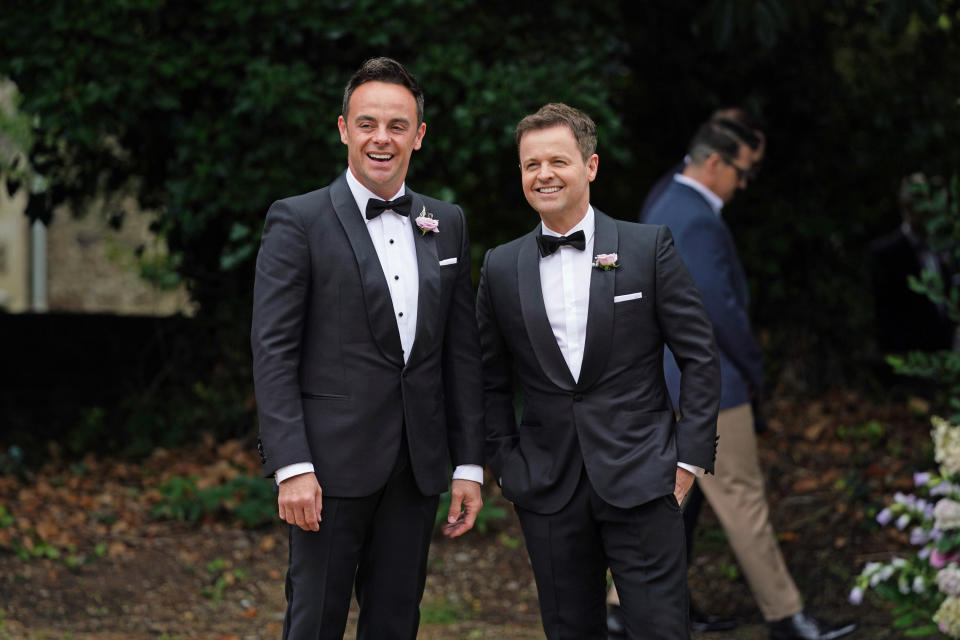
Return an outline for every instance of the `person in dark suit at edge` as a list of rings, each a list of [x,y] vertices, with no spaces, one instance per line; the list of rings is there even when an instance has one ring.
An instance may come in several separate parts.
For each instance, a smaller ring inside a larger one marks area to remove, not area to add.
[[[556,102],[521,120],[515,132],[523,193],[541,220],[530,233],[486,253],[476,308],[482,344],[489,466],[518,513],[537,584],[543,625],[547,638],[606,639],[606,567],[620,590],[629,638],[689,639],[684,533],[680,506],[696,475],[712,471],[716,446],[715,424],[719,395],[719,369],[712,331],[697,292],[666,227],[623,222],[609,217],[591,205],[590,184],[597,176],[596,128],[586,113]],[[663,379],[662,355],[665,344],[673,350],[683,372],[679,422]],[[524,406],[518,424],[514,409],[515,384],[519,387]]]
[[[367,60],[347,83],[338,125],[349,168],[325,188],[274,202],[267,214],[256,264],[252,329],[255,386],[260,428],[259,448],[265,475],[277,477],[279,517],[289,523],[290,555],[286,582],[287,608],[282,636],[287,639],[342,639],[353,589],[359,604],[358,638],[362,640],[413,640],[417,633],[429,544],[440,494],[447,489],[450,460],[455,465],[445,534],[455,538],[471,528],[480,509],[484,437],[480,361],[466,224],[461,208],[414,192],[404,183],[410,159],[424,139],[423,92],[414,77],[399,63],[386,57]]]

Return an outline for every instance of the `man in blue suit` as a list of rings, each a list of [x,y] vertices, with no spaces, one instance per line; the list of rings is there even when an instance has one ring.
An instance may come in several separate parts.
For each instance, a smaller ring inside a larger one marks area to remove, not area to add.
[[[752,403],[763,390],[762,352],[752,333],[748,312],[749,300],[745,275],[731,234],[721,215],[722,209],[746,183],[753,171],[762,139],[754,132],[727,119],[713,119],[703,124],[694,135],[688,150],[689,161],[650,209],[645,222],[667,225],[675,237],[676,245],[698,287],[713,327],[720,354],[722,385],[718,430],[719,441],[715,473],[696,480],[720,521],[774,640],[803,639],[829,640],[842,637],[856,630],[857,624],[828,625],[805,613],[802,600],[781,555],[770,520],[758,458]],[[676,407],[679,389],[679,371],[672,354],[667,351],[664,364],[666,380]]]

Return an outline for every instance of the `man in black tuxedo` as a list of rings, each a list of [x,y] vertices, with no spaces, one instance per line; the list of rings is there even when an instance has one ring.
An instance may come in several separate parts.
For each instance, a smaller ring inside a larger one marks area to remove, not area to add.
[[[455,538],[471,528],[481,504],[483,426],[479,344],[475,321],[466,224],[461,208],[413,192],[404,185],[410,158],[424,138],[423,94],[415,79],[395,60],[379,58],[367,61],[348,82],[338,126],[348,153],[348,169],[325,188],[275,202],[267,214],[256,270],[252,332],[255,386],[260,423],[260,452],[265,475],[277,477],[279,516],[290,524],[290,558],[286,584],[288,604],[283,638],[342,638],[354,586],[360,607],[358,639],[414,639],[417,632],[429,544],[440,493],[446,489],[450,460],[455,465],[446,534]]]
[[[504,496],[515,503],[536,578],[544,628],[548,638],[605,639],[605,578],[608,565],[619,588],[630,638],[688,638],[685,548],[680,506],[697,473],[713,470],[720,372],[712,330],[690,276],[673,247],[669,229],[614,220],[590,205],[590,185],[598,170],[595,126],[586,114],[563,104],[549,104],[521,121],[516,129],[523,193],[542,221],[530,233],[487,252],[478,297],[478,319],[482,343],[489,465],[499,480]],[[665,343],[678,355],[685,379],[677,422],[663,377],[662,357]],[[518,426],[514,408],[515,384],[520,390],[524,405]]]

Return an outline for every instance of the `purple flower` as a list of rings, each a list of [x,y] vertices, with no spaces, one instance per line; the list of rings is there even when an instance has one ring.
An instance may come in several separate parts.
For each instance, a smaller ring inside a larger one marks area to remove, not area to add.
[[[854,587],[851,591],[848,597],[849,602],[854,605],[859,605],[863,602],[864,593],[863,589],[859,587]]]
[[[910,543],[918,546],[926,544],[929,540],[929,534],[920,527],[916,527],[911,530],[910,537]]]
[[[897,529],[902,530],[906,528],[909,523],[911,518],[909,514],[902,514],[897,520],[895,524]]]
[[[914,485],[920,487],[925,486],[929,483],[931,476],[930,472],[914,472]]]
[[[885,526],[889,524],[892,519],[893,515],[891,511],[887,508],[884,508],[881,512],[877,514],[876,519],[879,524]]]

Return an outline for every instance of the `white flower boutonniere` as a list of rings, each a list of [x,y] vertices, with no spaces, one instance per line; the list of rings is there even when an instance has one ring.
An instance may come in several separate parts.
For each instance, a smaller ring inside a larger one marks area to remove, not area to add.
[[[618,253],[611,253],[609,254],[597,254],[592,265],[594,267],[607,271],[621,267],[618,263]]]
[[[421,231],[422,235],[425,235],[430,232],[437,233],[439,232],[439,221],[423,207],[422,211],[415,220],[416,225]]]

